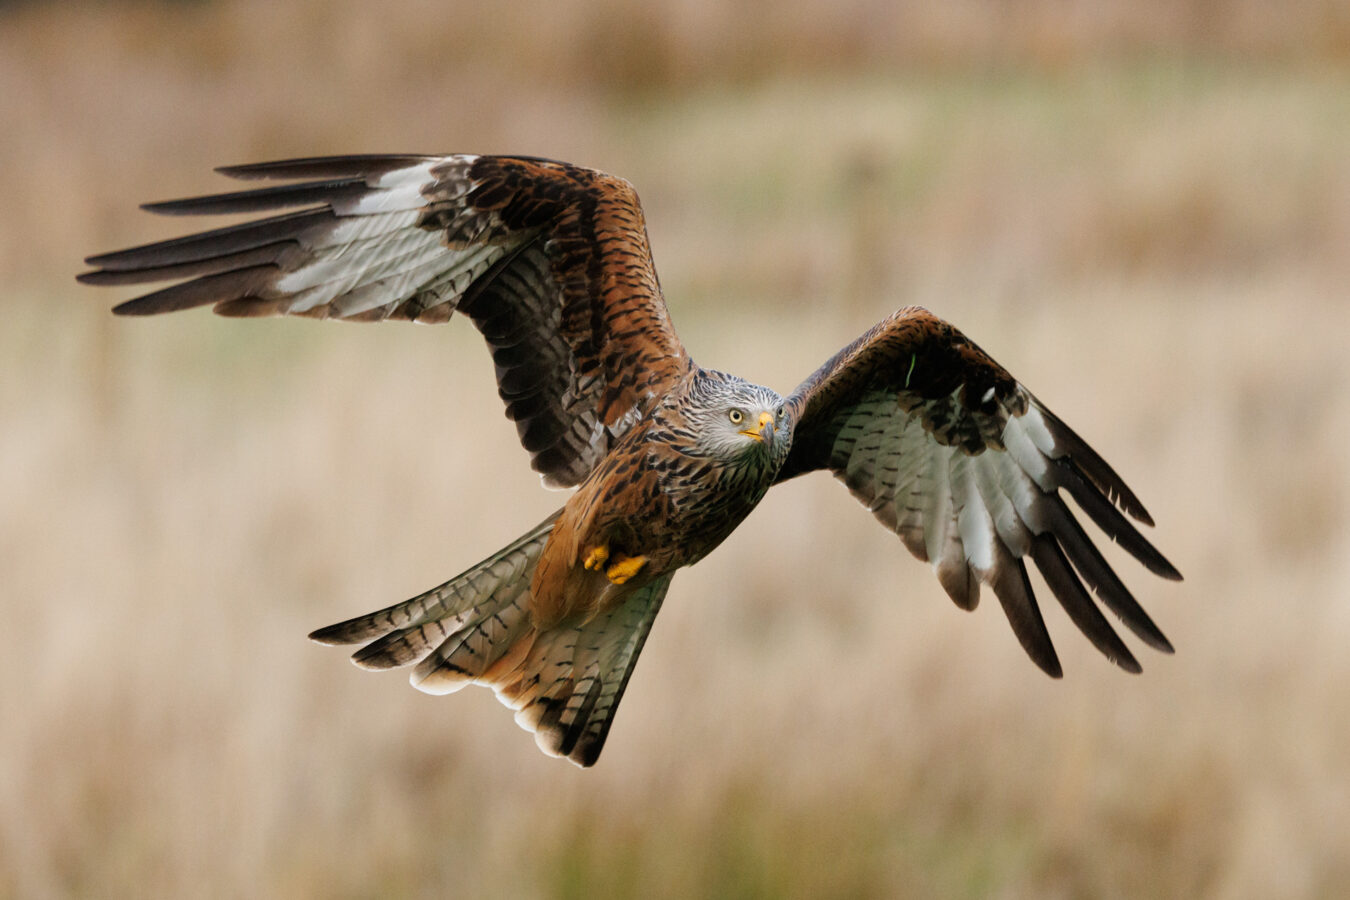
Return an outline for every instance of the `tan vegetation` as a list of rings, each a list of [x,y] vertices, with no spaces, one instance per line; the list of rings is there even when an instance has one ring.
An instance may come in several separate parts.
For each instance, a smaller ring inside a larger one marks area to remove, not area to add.
[[[1350,519],[1350,364],[1350,25],[1339,3],[1099,3],[1071,16],[1061,4],[952,3],[907,13],[882,3],[676,4],[630,15],[627,4],[306,3],[31,5],[0,11],[0,298],[0,602],[6,639],[0,671],[0,896],[241,896],[1336,897],[1350,892]],[[1067,674],[1053,683],[1024,658],[994,602],[966,616],[946,601],[935,579],[826,477],[780,488],[722,550],[675,580],[598,768],[584,772],[541,755],[484,690],[433,699],[303,640],[308,629],[412,595],[503,545],[560,501],[537,485],[497,404],[486,355],[472,329],[222,321],[202,313],[128,323],[106,315],[119,293],[76,286],[79,256],[179,233],[185,224],[137,213],[135,203],[225,188],[209,167],[281,156],[382,150],[514,151],[565,158],[624,174],[641,190],[672,315],[696,358],[787,390],[843,342],[896,306],[920,302],[960,325],[1109,457],[1157,517],[1156,540],[1188,577],[1179,587],[1153,579],[1121,554],[1110,557],[1179,649],[1131,678],[1102,661],[1057,609],[1046,610]]]

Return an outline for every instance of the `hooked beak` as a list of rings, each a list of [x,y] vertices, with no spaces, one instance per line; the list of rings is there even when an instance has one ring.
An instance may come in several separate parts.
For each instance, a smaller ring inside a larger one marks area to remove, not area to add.
[[[741,430],[739,433],[761,443],[773,438],[774,432],[774,417],[772,413],[765,411],[760,415],[757,427]]]

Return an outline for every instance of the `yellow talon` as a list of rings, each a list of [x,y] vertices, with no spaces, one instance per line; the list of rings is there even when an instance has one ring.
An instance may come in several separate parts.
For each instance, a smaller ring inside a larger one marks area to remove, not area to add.
[[[609,557],[609,551],[607,545],[600,544],[593,548],[583,562],[584,569],[591,570],[600,568],[606,562]]]
[[[645,566],[647,559],[644,555],[635,557],[622,557],[606,570],[606,575],[612,584],[623,584],[639,572]]]

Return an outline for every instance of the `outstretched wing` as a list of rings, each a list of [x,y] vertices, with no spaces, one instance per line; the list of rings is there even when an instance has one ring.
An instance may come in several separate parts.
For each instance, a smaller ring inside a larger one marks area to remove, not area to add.
[[[85,284],[116,285],[182,280],[114,308],[119,315],[146,315],[212,304],[217,313],[230,316],[296,315],[366,321],[389,319],[443,322],[459,309],[481,330],[493,353],[500,394],[535,467],[553,487],[580,483],[619,436],[692,366],[670,323],[651,258],[643,215],[636,193],[626,181],[596,171],[528,157],[456,156],[356,156],[291,160],[219,169],[229,177],[295,182],[274,187],[151,204],[148,211],[173,215],[293,212],[87,259],[96,270],[78,276]]]
[[[1179,581],[1180,574],[1137,530],[1121,511],[1151,526],[1151,517],[1123,481],[1089,446],[977,346],[950,325],[921,308],[899,310],[836,355],[797,388],[788,401],[795,420],[793,446],[778,481],[815,469],[830,469],[919,559],[931,562],[944,588],[960,608],[974,609],[982,582],[992,587],[1023,647],[1041,668],[1056,678],[1063,673],[1039,611],[1024,561],[1030,557],[1069,616],[1098,649],[1124,669],[1138,672],[1139,664],[1099,610],[1083,583],[1145,643],[1169,653],[1171,645],[1113,572],[1063,500],[1063,488],[1108,536],[1154,572]]]

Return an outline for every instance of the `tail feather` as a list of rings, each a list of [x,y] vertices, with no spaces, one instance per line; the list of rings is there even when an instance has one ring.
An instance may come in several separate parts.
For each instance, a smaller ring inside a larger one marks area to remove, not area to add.
[[[492,685],[503,703],[516,710],[516,720],[524,729],[534,732],[537,745],[548,755],[564,756],[582,767],[593,765],[603,747],[617,706],[673,576],[665,575],[634,591],[622,603],[589,619],[566,621],[540,635],[519,665]]]
[[[408,661],[417,663],[410,675],[410,682],[421,691],[434,694],[453,693],[468,684],[482,680],[488,671],[520,644],[529,642],[534,628],[529,606],[528,578],[505,585],[467,614],[435,624],[440,637],[433,637],[428,643],[427,651]]]
[[[449,693],[475,682],[492,688],[503,703],[516,711],[516,722],[533,734],[544,753],[566,757],[581,767],[594,764],[602,749],[619,702],[671,579],[668,574],[636,589],[610,607],[592,615],[573,615],[540,630],[530,609],[530,585],[539,556],[558,517],[556,513],[509,546],[441,586],[400,604],[312,632],[311,639],[328,644],[366,643],[352,658],[362,668],[381,669],[412,665],[411,684],[430,693]]]
[[[501,589],[515,586],[525,571],[531,573],[560,510],[503,549],[438,587],[396,605],[316,630],[309,635],[310,639],[328,645],[357,644],[386,638],[389,649],[389,661],[383,662],[377,652],[359,662],[365,668],[390,668],[408,664],[423,655],[446,635],[436,635],[436,628],[459,616],[472,615],[482,601]],[[407,640],[408,650],[396,649],[400,638]],[[416,634],[424,626],[431,626],[430,633],[420,636]],[[424,649],[419,644],[419,640],[429,643]],[[374,644],[361,652],[373,650]]]

